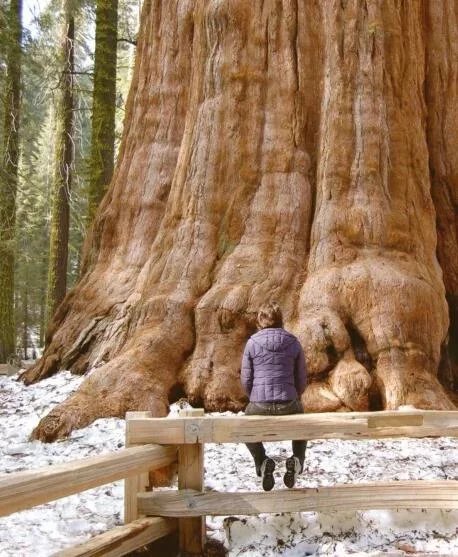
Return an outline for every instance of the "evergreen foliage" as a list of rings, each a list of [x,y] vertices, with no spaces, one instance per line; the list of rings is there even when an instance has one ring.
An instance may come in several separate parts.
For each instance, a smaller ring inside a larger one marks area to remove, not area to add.
[[[50,0],[41,12],[33,2],[24,2],[23,12],[26,23],[22,35],[21,122],[17,181],[15,231],[8,244],[14,256],[14,311],[10,320],[17,357],[32,357],[44,343],[46,326],[46,299],[52,207],[52,189],[58,125],[57,112],[60,79],[59,56],[59,28],[62,24],[61,1]],[[75,0],[75,22],[73,92],[73,125],[72,144],[74,155],[72,170],[72,189],[68,190],[69,212],[68,261],[66,273],[67,286],[71,287],[79,276],[80,254],[87,227],[90,155],[91,151],[91,126],[95,41],[95,0]],[[135,38],[139,15],[139,2],[135,0],[119,0],[119,37],[129,39],[118,41],[118,54],[116,94],[112,102],[116,112],[116,149],[121,135],[125,101],[129,87],[135,51]],[[5,101],[3,93],[6,89],[8,52],[11,40],[6,23],[8,19],[10,0],[0,0],[0,89],[2,97],[0,104],[0,149],[2,153],[5,122]],[[2,256],[0,263],[0,274],[6,269],[5,260]],[[4,211],[6,206],[2,198],[0,211]]]
[[[0,310],[0,363],[8,362],[15,354],[14,290],[15,240],[16,205],[19,151],[21,53],[22,25],[21,21],[22,7],[22,0],[11,0],[8,9],[2,6],[2,17],[4,23],[1,42],[5,45],[6,54],[4,60],[5,67],[3,81],[3,123],[0,159]]]

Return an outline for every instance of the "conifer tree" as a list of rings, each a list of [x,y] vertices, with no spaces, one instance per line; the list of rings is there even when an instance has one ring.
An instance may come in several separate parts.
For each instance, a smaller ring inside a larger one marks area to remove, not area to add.
[[[90,223],[99,204],[111,180],[114,162],[115,134],[116,88],[117,40],[118,0],[97,0],[96,17],[96,32],[94,78],[92,121],[92,139],[91,146],[88,221]]]
[[[50,237],[48,278],[47,299],[47,310],[49,319],[65,296],[67,281],[68,246],[69,230],[69,206],[72,177],[72,167],[74,158],[73,133],[73,110],[74,106],[73,91],[74,51],[74,8],[72,0],[63,0],[62,5],[63,20],[60,59],[62,70],[57,94],[56,113],[56,130],[55,159]]]
[[[14,286],[15,249],[14,244],[15,235],[16,199],[18,172],[19,148],[20,96],[21,67],[22,7],[22,0],[11,0],[7,14],[7,30],[5,40],[7,52],[6,63],[7,63],[6,80],[4,87],[4,120],[1,156],[0,181],[0,363],[5,362],[15,354]]]

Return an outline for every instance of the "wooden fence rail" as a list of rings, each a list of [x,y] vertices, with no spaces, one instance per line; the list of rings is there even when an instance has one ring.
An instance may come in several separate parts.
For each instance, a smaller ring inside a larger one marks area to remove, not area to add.
[[[119,557],[124,555],[148,544],[176,530],[178,526],[176,519],[168,518],[162,518],[144,517],[130,523],[116,527],[95,537],[84,543],[74,547],[56,553],[53,557]]]
[[[278,441],[300,439],[314,440],[319,439],[371,439],[395,437],[411,437],[415,438],[449,436],[458,438],[458,411],[428,411],[415,410],[409,411],[361,412],[311,414],[280,416],[250,416],[220,417],[216,416],[175,418],[133,418],[126,423],[128,437],[132,443],[165,443],[169,444],[246,442],[261,441]]]
[[[73,548],[58,552],[55,557],[116,557],[124,555],[179,528],[180,554],[198,556],[202,554],[205,538],[205,515],[249,515],[268,512],[296,512],[301,511],[418,508],[458,509],[458,481],[405,481],[356,484],[266,492],[239,492],[223,493],[203,491],[203,465],[204,443],[279,441],[295,439],[371,439],[405,437],[417,438],[446,436],[458,437],[458,411],[406,411],[312,414],[285,416],[203,416],[203,409],[186,411],[186,417],[170,418],[152,418],[149,412],[133,412],[126,415],[126,448],[117,452],[36,470],[0,476],[0,516],[8,514],[116,480],[125,478],[125,525],[117,527]],[[176,464],[178,471],[178,490],[156,491],[149,483],[149,471]]]
[[[247,492],[225,493],[203,491],[198,482],[193,485],[201,470],[201,463],[191,471],[182,468],[179,472],[179,489],[166,492],[137,493],[137,513],[179,518],[180,548],[184,555],[201,555],[205,539],[202,523],[205,515],[250,515],[265,512],[290,512],[341,509],[351,510],[411,508],[458,508],[458,481],[425,482],[420,481],[361,484],[265,492]],[[351,440],[409,437],[415,438],[449,436],[458,438],[458,412],[408,410],[402,411],[330,413],[281,416],[192,416],[173,418],[152,418],[133,416],[126,423],[127,435],[131,443],[166,443],[179,445],[181,454],[188,447],[203,453],[204,443],[213,443],[267,441],[281,441],[295,439],[344,439]]]
[[[0,516],[4,516],[9,514],[57,499],[136,474],[142,471],[162,467],[174,462],[177,457],[176,447],[170,446],[155,446],[148,445],[140,447],[134,447],[103,455],[29,471],[0,475]]]
[[[395,509],[458,509],[458,481],[449,480],[445,481],[405,481],[366,483],[312,488],[277,490],[269,492],[204,492],[192,490],[183,490],[167,492],[138,494],[139,508],[145,515],[156,515],[168,517],[180,517],[184,516],[195,517],[205,515],[217,516],[238,515],[256,515],[260,513],[267,513],[342,510]]]

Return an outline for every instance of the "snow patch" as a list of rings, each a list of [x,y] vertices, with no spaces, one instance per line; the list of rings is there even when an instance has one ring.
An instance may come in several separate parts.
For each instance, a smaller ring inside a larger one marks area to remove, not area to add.
[[[207,517],[208,535],[223,542],[229,549],[229,557],[255,557],[268,556],[303,557],[307,555],[362,556],[368,557],[412,554],[458,556],[458,511],[438,510],[423,511],[419,510],[334,512],[261,515],[254,517]],[[116,450],[124,446],[124,421],[119,419],[100,419],[86,428],[74,431],[69,439],[50,444],[29,440],[29,435],[38,422],[52,407],[61,402],[79,386],[83,378],[64,372],[27,388],[12,377],[0,376],[0,416],[3,435],[0,440],[0,460],[5,474],[78,459]],[[354,482],[389,481],[407,479],[458,479],[458,442],[453,438],[358,441],[328,440],[309,442],[304,473],[298,481],[297,487],[312,487]],[[123,523],[123,482],[119,481],[77,494],[0,519],[0,556],[5,557],[47,557],[64,548],[69,547]],[[260,485],[248,452],[243,444],[207,444],[205,452],[205,489],[228,491],[260,490]],[[268,454],[276,461],[276,489],[283,489],[284,462],[291,452],[290,443],[267,443]],[[177,415],[178,408],[173,404],[170,415]]]

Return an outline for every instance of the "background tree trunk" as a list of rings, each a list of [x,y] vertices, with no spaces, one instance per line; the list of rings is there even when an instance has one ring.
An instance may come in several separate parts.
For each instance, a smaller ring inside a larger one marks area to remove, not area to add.
[[[110,183],[113,174],[115,134],[116,88],[117,36],[118,0],[97,0],[94,78],[94,85],[92,115],[92,131],[89,191],[88,214],[88,224],[92,221],[98,206]]]
[[[41,277],[41,281],[42,288],[40,289],[39,300],[40,300],[39,307],[39,340],[38,340],[40,348],[45,344],[46,321],[46,278],[47,280],[46,271],[47,267],[43,262],[42,266],[42,270],[43,276]]]
[[[62,6],[63,20],[61,53],[60,54],[62,71],[60,78],[56,108],[56,125],[55,164],[53,190],[48,274],[47,301],[48,321],[66,295],[68,251],[70,198],[72,166],[74,156],[73,137],[73,82],[74,60],[74,19],[73,0],[62,0]]]
[[[28,281],[29,277],[26,269],[26,281],[23,287],[21,292],[22,312],[22,357],[26,360],[28,359],[28,355],[29,323],[29,302]]]
[[[248,335],[254,331],[257,308],[267,299],[277,299],[285,310],[286,326],[298,335],[306,351],[310,382],[302,400],[308,411],[380,409],[409,404],[422,408],[454,408],[437,378],[441,356],[447,349],[449,321],[445,286],[436,254],[437,241],[436,218],[446,229],[440,237],[439,257],[446,261],[456,248],[454,204],[440,205],[442,183],[456,195],[454,138],[446,138],[458,125],[455,57],[458,4],[453,0],[400,3],[380,0],[266,1],[145,1],[135,72],[129,99],[123,143],[111,186],[101,205],[86,245],[82,279],[54,315],[43,359],[21,377],[28,384],[66,367],[79,374],[96,367],[76,393],[42,420],[33,435],[49,441],[102,416],[123,416],[126,410],[147,410],[165,416],[169,402],[183,395],[209,410],[239,410],[247,401],[239,383],[240,355]],[[451,74],[446,82],[440,64]]]
[[[20,89],[21,72],[22,0],[11,0],[9,6],[6,37],[7,61],[5,91],[3,100],[4,104],[4,114],[3,143],[1,151],[0,186],[0,363],[5,363],[10,358],[15,356],[15,329],[14,306],[15,238],[16,204],[16,198],[18,171],[19,149]]]

